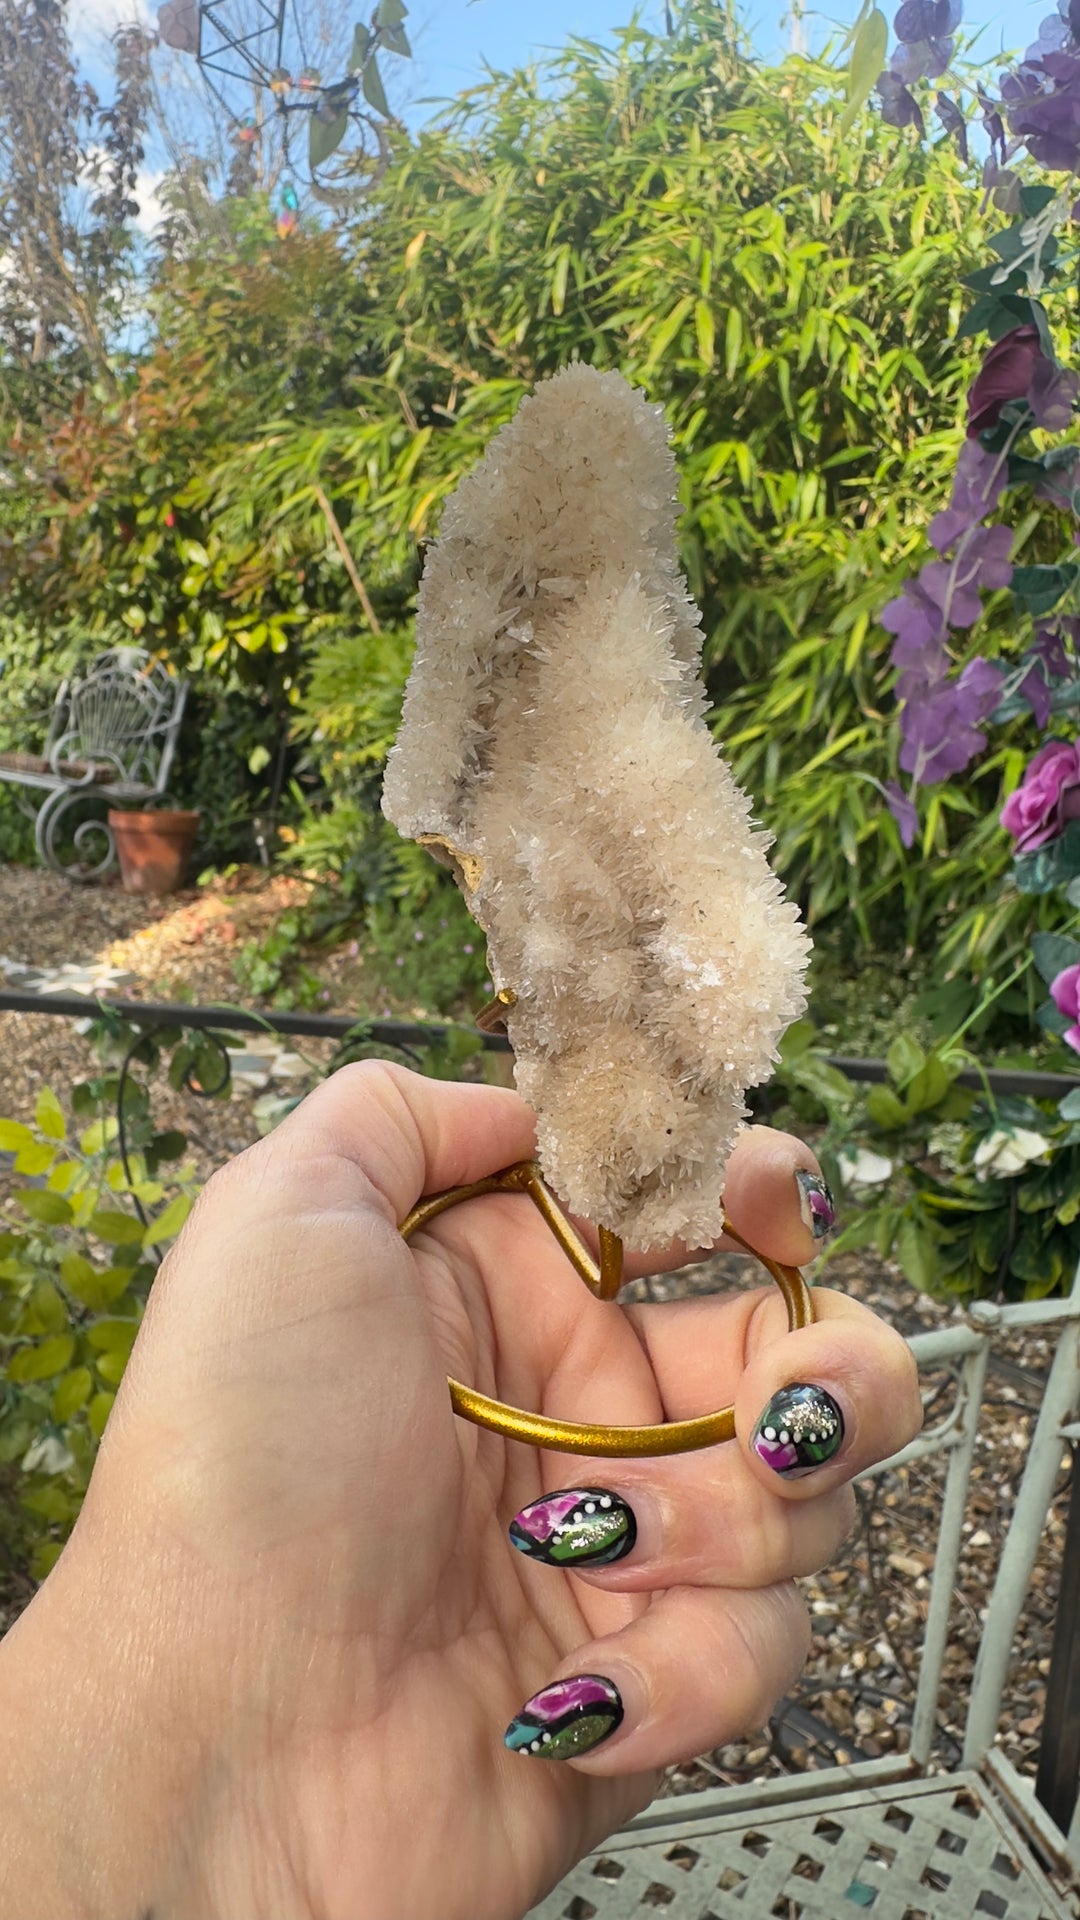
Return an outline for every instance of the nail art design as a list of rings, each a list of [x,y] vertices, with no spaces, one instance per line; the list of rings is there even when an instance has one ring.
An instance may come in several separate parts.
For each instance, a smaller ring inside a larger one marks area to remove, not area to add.
[[[798,1169],[794,1175],[798,1190],[800,1214],[804,1224],[812,1233],[815,1239],[823,1238],[835,1226],[836,1214],[834,1199],[830,1188],[821,1176],[805,1169]]]
[[[792,1384],[774,1395],[757,1423],[751,1443],[754,1451],[770,1468],[786,1477],[798,1477],[833,1459],[844,1440],[844,1422],[840,1407],[829,1393],[816,1385]]]
[[[625,1717],[621,1696],[612,1682],[598,1675],[583,1675],[549,1685],[528,1700],[506,1730],[503,1743],[513,1751],[549,1760],[565,1759],[587,1753],[613,1734]]]
[[[510,1523],[509,1538],[514,1547],[528,1556],[554,1566],[608,1565],[626,1556],[636,1544],[637,1526],[631,1507],[618,1496],[602,1488],[578,1488],[553,1493],[524,1507]]]

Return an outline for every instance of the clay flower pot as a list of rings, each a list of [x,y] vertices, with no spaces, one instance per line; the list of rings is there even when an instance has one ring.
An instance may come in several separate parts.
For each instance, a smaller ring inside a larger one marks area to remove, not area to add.
[[[178,890],[184,884],[200,816],[197,811],[179,810],[130,811],[110,810],[107,819],[115,841],[123,887],[128,892],[161,895]]]

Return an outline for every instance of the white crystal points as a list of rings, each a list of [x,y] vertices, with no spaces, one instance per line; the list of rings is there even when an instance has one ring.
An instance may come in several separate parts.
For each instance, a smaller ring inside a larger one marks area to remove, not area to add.
[[[420,585],[416,651],[397,742],[388,760],[382,807],[402,834],[449,842],[466,902],[487,936],[492,980],[518,996],[507,1020],[519,1090],[537,1113],[539,1158],[549,1181],[568,1207],[641,1247],[710,1243],[722,1226],[723,1166],[745,1115],[744,1090],[768,1078],[782,1029],[803,1010],[808,938],[765,858],[768,837],[750,825],[750,802],[736,785],[705,724],[706,693],[699,678],[701,623],[678,567],[675,538],[676,472],[661,413],[618,375],[576,364],[536,389],[449,500]]]

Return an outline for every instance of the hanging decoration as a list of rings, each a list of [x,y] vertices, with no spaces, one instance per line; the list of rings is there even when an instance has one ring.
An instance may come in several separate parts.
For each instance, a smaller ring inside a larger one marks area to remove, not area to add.
[[[412,57],[404,23],[408,11],[403,0],[379,0],[367,24],[357,21],[344,68],[326,76],[311,63],[300,0],[166,0],[157,17],[160,42],[195,58],[207,87],[232,124],[235,139],[242,145],[258,139],[258,121],[250,116],[252,88],[270,95],[271,111],[280,117],[285,163],[290,172],[305,173],[316,196],[347,205],[365,193],[389,159],[389,130],[392,120],[379,63],[381,53]],[[283,191],[278,233],[292,232],[297,220],[297,194],[291,185]]]
[[[277,232],[279,239],[285,239],[294,231],[298,223],[299,213],[298,198],[295,188],[289,183],[283,187],[277,220]]]

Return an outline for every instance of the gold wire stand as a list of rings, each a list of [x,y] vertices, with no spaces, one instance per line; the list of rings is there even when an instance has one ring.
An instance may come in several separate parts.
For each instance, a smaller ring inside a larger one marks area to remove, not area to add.
[[[731,1407],[690,1420],[638,1427],[568,1423],[522,1410],[492,1399],[449,1377],[451,1404],[461,1417],[501,1435],[543,1448],[598,1457],[628,1457],[661,1455],[701,1449],[735,1437],[734,1411]],[[400,1231],[406,1241],[448,1209],[472,1198],[496,1192],[527,1193],[582,1280],[599,1299],[614,1302],[623,1280],[623,1246],[620,1237],[606,1229],[599,1228],[600,1258],[598,1263],[543,1180],[538,1162],[528,1159],[484,1179],[421,1199],[401,1224]],[[727,1224],[725,1236],[759,1261],[777,1285],[786,1303],[790,1331],[810,1325],[815,1318],[812,1297],[800,1269],[772,1261],[752,1247]]]

